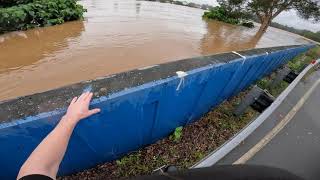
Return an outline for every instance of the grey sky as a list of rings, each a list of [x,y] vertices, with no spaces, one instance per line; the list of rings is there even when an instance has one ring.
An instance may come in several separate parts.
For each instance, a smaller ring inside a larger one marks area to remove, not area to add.
[[[274,23],[275,22],[289,26],[299,29],[305,29],[316,32],[316,31],[320,31],[320,23],[317,23],[315,24],[310,21],[305,20],[297,16],[296,12],[292,10],[291,11],[285,12],[283,12],[274,19]],[[215,1],[217,0],[187,0],[185,1],[201,4],[209,4],[215,6],[219,4]]]
[[[305,20],[297,16],[296,12],[292,10],[287,12],[283,12],[273,20],[276,22],[300,29],[305,29],[316,32],[316,31],[320,31],[320,22],[316,23],[313,23],[310,21]]]

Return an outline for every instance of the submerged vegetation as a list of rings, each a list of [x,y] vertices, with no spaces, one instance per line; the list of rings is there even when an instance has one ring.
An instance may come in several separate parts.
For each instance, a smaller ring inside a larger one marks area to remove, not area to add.
[[[315,22],[320,22],[320,6],[317,0],[303,0],[305,1],[297,0],[282,0],[278,1],[258,0],[217,0],[220,6],[224,9],[230,14],[236,13],[236,18],[239,18],[257,19],[260,24],[259,32],[265,32],[270,25],[273,20],[280,14],[285,11],[292,10],[296,10],[296,12],[301,18]],[[231,18],[235,18],[232,15]],[[229,18],[228,14],[226,17]]]
[[[50,26],[52,25],[61,24],[67,21],[77,20],[82,18],[85,10],[81,5],[77,4],[76,0],[16,0],[12,1],[6,0],[1,0],[0,15],[0,33],[8,32],[9,31],[24,30],[36,27]]]
[[[216,20],[224,22],[235,25],[241,25],[246,27],[253,28],[254,26],[253,22],[248,21],[245,14],[242,13],[238,11],[228,11],[225,7],[221,6],[217,6],[217,7],[212,8],[208,11],[204,12],[203,17],[204,18]]]
[[[34,0],[0,0],[0,8],[2,8],[14,6],[22,4],[24,4],[30,3]]]

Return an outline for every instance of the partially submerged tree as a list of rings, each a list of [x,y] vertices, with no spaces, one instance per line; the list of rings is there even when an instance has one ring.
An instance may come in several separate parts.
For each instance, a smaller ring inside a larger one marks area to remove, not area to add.
[[[320,0],[218,0],[219,4],[233,11],[237,11],[239,10],[243,11],[247,13],[253,17],[255,17],[260,21],[261,25],[259,31],[266,31],[272,20],[276,17],[281,13],[292,9],[296,11],[299,16],[305,19],[308,19],[316,22],[320,20]]]

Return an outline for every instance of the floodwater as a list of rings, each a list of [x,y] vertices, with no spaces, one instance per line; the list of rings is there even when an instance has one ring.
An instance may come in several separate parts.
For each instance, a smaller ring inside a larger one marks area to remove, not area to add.
[[[84,0],[80,1],[88,10],[83,21],[68,22],[62,25],[19,32],[8,33],[0,36],[0,100],[10,99],[15,97],[44,91],[80,81],[87,80],[128,70],[185,58],[222,52],[260,47],[287,45],[306,43],[306,41],[296,35],[272,28],[262,36],[256,33],[257,29],[249,29],[242,27],[230,25],[215,21],[205,22],[201,17],[203,10],[163,3],[129,0]]]

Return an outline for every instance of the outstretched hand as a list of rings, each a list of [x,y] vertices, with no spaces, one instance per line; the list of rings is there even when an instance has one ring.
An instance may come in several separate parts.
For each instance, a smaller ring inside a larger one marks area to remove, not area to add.
[[[74,97],[71,102],[64,117],[65,118],[69,120],[67,121],[71,121],[75,123],[79,122],[80,120],[90,116],[99,112],[100,112],[100,109],[98,108],[90,110],[89,109],[89,105],[93,95],[93,93],[89,92],[85,92],[79,97]]]
[[[85,92],[79,97],[75,97],[71,102],[67,110],[67,112],[56,126],[37,147],[31,154],[20,169],[17,179],[21,178],[28,175],[37,174],[44,175],[55,179],[61,162],[63,158],[65,153],[71,136],[74,129],[76,125],[80,120],[90,116],[101,111],[97,108],[95,109],[89,110],[89,105],[92,98],[93,94],[89,92]]]

